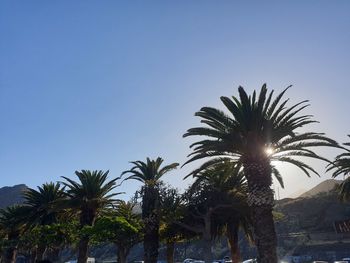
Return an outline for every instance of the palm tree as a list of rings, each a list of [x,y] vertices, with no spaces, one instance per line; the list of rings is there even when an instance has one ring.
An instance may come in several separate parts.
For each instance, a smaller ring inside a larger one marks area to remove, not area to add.
[[[81,229],[85,226],[93,226],[98,215],[106,209],[114,204],[117,200],[113,199],[113,197],[121,193],[114,193],[110,192],[116,187],[117,187],[116,182],[119,178],[107,181],[107,177],[109,172],[97,171],[82,170],[74,172],[78,177],[79,181],[77,182],[66,177],[62,177],[67,181],[61,183],[67,188],[66,193],[66,198],[64,202],[65,207],[78,211],[79,215],[80,225]],[[78,259],[77,263],[86,263],[88,255],[88,249],[89,237],[86,235],[82,235],[79,242],[78,249]]]
[[[23,194],[24,200],[24,204],[27,211],[26,216],[26,220],[31,227],[50,225],[58,223],[59,212],[54,208],[55,203],[63,199],[65,195],[59,183],[50,183],[46,183],[36,189],[28,188]],[[34,250],[33,260],[42,260],[45,252],[47,248],[47,244],[42,243],[37,245],[39,246]],[[58,254],[59,250],[55,249],[54,254]]]
[[[299,129],[315,122],[310,115],[298,115],[309,105],[307,100],[288,107],[288,99],[282,100],[283,96],[289,87],[273,99],[273,89],[268,95],[265,83],[258,95],[256,91],[249,97],[242,87],[238,87],[239,97],[220,97],[229,113],[211,107],[204,107],[196,114],[206,126],[189,129],[183,136],[204,136],[208,137],[191,144],[193,151],[189,156],[191,157],[186,163],[201,159],[210,158],[199,168],[191,173],[194,174],[203,169],[221,161],[226,158],[243,165],[243,169],[248,183],[248,202],[252,210],[256,245],[258,250],[258,261],[262,263],[277,263],[276,247],[277,241],[272,213],[274,201],[274,194],[271,188],[272,180],[271,174],[272,170],[271,161],[280,161],[289,163],[299,167],[308,177],[312,172],[319,175],[312,167],[299,158],[306,157],[328,161],[314,152],[311,147],[322,146],[338,147],[338,144],[321,133],[299,131]]]
[[[4,234],[6,238],[6,245],[5,250],[2,261],[4,263],[13,263],[16,261],[17,249],[20,236],[24,231],[26,226],[25,225],[25,218],[26,214],[23,206],[16,205],[12,206],[0,210],[0,229]]]
[[[340,175],[347,176],[350,174],[350,150],[346,148],[342,148],[346,151],[336,156],[335,160],[332,164],[328,165],[328,167],[327,171],[332,171],[333,173],[333,178],[334,178]],[[350,177],[347,177],[337,188],[339,195],[340,199],[344,201],[350,201]],[[344,143],[345,146],[350,146],[350,143]],[[350,135],[347,136],[350,137]]]
[[[134,166],[129,170],[123,172],[122,175],[126,174],[130,174],[125,180],[133,179],[142,182],[143,186],[141,190],[142,200],[142,218],[144,222],[144,259],[145,263],[156,263],[158,258],[159,238],[159,204],[160,200],[159,195],[160,180],[163,175],[176,168],[179,164],[175,163],[161,167],[163,162],[162,158],[158,157],[155,161],[147,158],[146,162],[138,161],[131,162]]]
[[[250,210],[247,203],[247,183],[243,173],[240,169],[239,165],[225,161],[206,168],[195,175],[195,180],[190,189],[190,198],[199,197],[204,201],[200,201],[206,212],[201,214],[209,215],[208,226],[203,228],[210,232],[203,236],[204,240],[207,235],[208,245],[207,252],[210,253],[209,245],[213,237],[219,236],[226,232],[231,252],[232,263],[237,263],[241,261],[238,243],[238,234],[240,227],[244,230],[248,239],[252,239],[251,227],[252,223],[251,221]],[[195,204],[198,212],[199,204]],[[211,261],[207,254],[208,261]]]

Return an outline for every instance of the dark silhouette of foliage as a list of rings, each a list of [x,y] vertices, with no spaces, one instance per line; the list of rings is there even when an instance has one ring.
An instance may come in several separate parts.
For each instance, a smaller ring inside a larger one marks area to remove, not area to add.
[[[336,156],[334,162],[328,165],[327,171],[331,171],[333,174],[333,178],[334,178],[340,175],[347,176],[350,174],[350,150],[346,148],[343,148],[344,152]],[[350,177],[347,177],[337,188],[338,193],[339,191],[339,196],[341,200],[346,201],[350,201]],[[344,143],[345,146],[350,146],[350,143]]]
[[[130,162],[134,165],[130,170],[124,171],[121,175],[128,174],[130,175],[124,179],[127,180],[133,179],[142,182],[143,186],[140,192],[142,199],[142,218],[144,222],[144,259],[145,263],[156,263],[158,258],[159,238],[159,230],[160,220],[159,216],[160,202],[160,188],[161,182],[160,180],[164,174],[176,168],[180,164],[174,163],[162,167],[163,159],[159,157],[154,160],[147,158],[146,162],[138,161]]]

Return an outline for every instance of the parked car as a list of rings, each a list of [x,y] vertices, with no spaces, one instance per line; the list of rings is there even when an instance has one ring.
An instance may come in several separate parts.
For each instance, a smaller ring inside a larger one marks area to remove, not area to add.
[[[242,262],[243,263],[257,263],[257,259],[249,259]]]
[[[88,263],[95,263],[95,258],[92,258],[88,257],[87,262]],[[65,262],[66,263],[77,263],[77,260],[73,260]]]
[[[193,259],[187,258],[189,259],[186,259],[182,262],[185,263],[205,263],[205,261],[201,260]]]

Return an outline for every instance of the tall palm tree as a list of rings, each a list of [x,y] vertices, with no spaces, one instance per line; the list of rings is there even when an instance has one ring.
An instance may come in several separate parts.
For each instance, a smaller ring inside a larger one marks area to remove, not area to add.
[[[179,164],[177,163],[173,163],[162,167],[163,159],[159,157],[154,160],[147,158],[146,162],[138,161],[131,162],[134,166],[129,170],[123,172],[122,175],[129,174],[129,176],[124,180],[129,180],[131,179],[139,181],[144,184],[141,190],[142,198],[142,218],[144,222],[144,259],[145,263],[156,263],[158,258],[159,238],[159,223],[160,225],[159,216],[159,188],[162,176],[168,172],[176,168]]]
[[[61,187],[62,186],[58,183],[49,182],[51,183],[46,183],[36,189],[28,188],[23,194],[24,200],[24,204],[27,211],[26,214],[26,220],[31,227],[40,226],[50,225],[54,224],[58,222],[59,213],[54,207],[56,203],[64,198],[65,194]],[[35,250],[32,258],[35,262],[35,260],[42,260],[45,252],[47,248],[47,244],[41,243]],[[54,254],[59,252],[56,248]]]
[[[192,173],[196,174],[200,170],[219,162],[224,158],[228,158],[232,161],[242,164],[248,184],[248,201],[252,210],[256,245],[258,250],[258,260],[262,263],[277,263],[276,247],[277,241],[272,213],[274,201],[274,195],[271,186],[272,182],[271,171],[271,161],[280,161],[289,163],[299,167],[308,177],[312,172],[319,175],[312,167],[299,158],[306,157],[328,161],[312,150],[312,147],[323,146],[338,147],[338,144],[321,133],[305,132],[299,129],[315,122],[310,115],[300,115],[299,113],[309,105],[307,100],[288,106],[288,99],[282,100],[283,96],[289,87],[273,98],[273,89],[268,95],[265,83],[258,95],[255,90],[250,97],[242,87],[238,87],[239,97],[221,97],[221,101],[225,106],[228,113],[212,107],[204,107],[194,115],[201,117],[201,122],[207,126],[189,129],[183,136],[203,136],[208,137],[191,144],[193,151],[189,156],[191,157],[186,163],[201,159],[210,158],[201,167]]]
[[[78,182],[75,181],[66,177],[62,177],[67,181],[61,182],[66,188],[66,198],[64,202],[65,207],[78,211],[81,229],[85,226],[93,226],[98,215],[106,209],[114,204],[117,200],[113,198],[113,197],[121,193],[112,193],[112,190],[117,187],[116,182],[119,178],[107,181],[108,172],[101,171],[80,170],[75,172],[79,180]],[[79,242],[78,249],[78,259],[77,263],[86,263],[88,255],[88,249],[89,237],[86,235],[82,235]]]
[[[16,261],[17,251],[18,244],[20,236],[24,231],[26,226],[24,222],[25,222],[25,218],[26,214],[23,206],[16,205],[12,206],[0,210],[0,229],[4,234],[6,238],[5,242],[6,246],[4,254],[2,260],[3,263],[13,263]]]
[[[342,148],[346,151],[340,154],[335,158],[334,162],[329,165],[327,171],[332,171],[333,173],[333,178],[334,178],[340,175],[347,176],[350,174],[350,150],[346,148]],[[340,199],[344,201],[350,201],[350,177],[347,177],[337,188],[339,195]],[[350,146],[350,143],[344,143],[345,146]],[[350,137],[350,135],[347,136]]]

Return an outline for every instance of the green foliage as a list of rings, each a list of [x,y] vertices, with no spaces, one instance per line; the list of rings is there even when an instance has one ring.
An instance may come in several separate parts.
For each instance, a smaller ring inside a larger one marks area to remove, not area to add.
[[[0,245],[0,249],[1,251],[9,249],[16,247],[19,243],[19,239],[21,234],[25,231],[26,226],[25,221],[25,216],[26,216],[25,212],[24,207],[19,205],[14,205],[16,206],[11,206],[0,210],[0,234],[1,238]]]
[[[97,220],[94,226],[85,226],[82,230],[83,233],[91,237],[91,241],[99,243],[109,242],[117,244],[128,244],[132,245],[140,242],[141,238],[141,232],[142,226],[140,221],[128,221],[126,218],[118,216],[114,217],[109,216],[105,216]]]
[[[281,221],[285,219],[285,215],[282,213],[277,211],[273,211],[273,217],[275,221]]]
[[[70,245],[76,243],[80,234],[78,221],[69,221],[64,223],[55,223],[48,225],[38,225],[25,232],[20,239],[20,243],[21,247],[30,249],[34,247],[46,247],[51,248],[62,247],[66,245]]]
[[[17,236],[24,231],[26,226],[25,222],[26,214],[26,210],[24,206],[20,205],[14,205],[16,206],[11,206],[0,210],[0,229],[3,234],[9,239],[11,240],[12,236]]]

